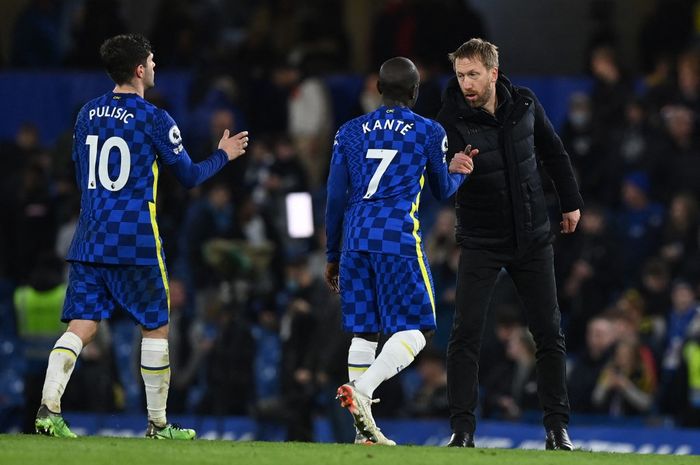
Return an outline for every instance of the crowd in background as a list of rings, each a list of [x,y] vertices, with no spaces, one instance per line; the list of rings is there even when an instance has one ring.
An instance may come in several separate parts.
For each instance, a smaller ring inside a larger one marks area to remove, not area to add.
[[[224,129],[251,131],[249,152],[200,188],[187,192],[163,169],[158,190],[158,217],[170,278],[172,379],[168,411],[220,415],[251,415],[263,424],[284,425],[290,440],[313,440],[312,418],[315,414],[343,415],[333,408],[333,390],[347,379],[346,359],[350,336],[341,332],[339,300],[324,284],[325,234],[323,227],[325,183],[336,113],[357,116],[380,105],[375,74],[369,73],[353,108],[333,108],[323,76],[348,70],[350,43],[330,2],[276,2],[161,2],[151,33],[158,68],[181,67],[193,70],[188,123],[181,127],[189,154],[198,161],[212,153]],[[578,231],[569,237],[558,234],[558,205],[551,204],[559,296],[569,356],[570,399],[573,412],[655,420],[670,419],[679,425],[700,427],[700,54],[690,33],[675,49],[659,48],[643,77],[620,69],[612,42],[599,42],[590,49],[591,92],[571,95],[566,121],[559,133],[571,157],[586,205]],[[50,348],[65,327],[59,320],[66,279],[65,257],[76,223],[80,203],[71,160],[72,131],[45,147],[35,124],[23,123],[14,139],[0,143],[0,417],[0,428],[31,428]],[[444,355],[454,310],[455,281],[459,250],[454,238],[454,213],[449,203],[441,204],[425,194],[420,218],[435,285],[438,329],[432,342],[407,373],[384,384],[376,393],[383,401],[372,409],[378,417],[397,416],[448,418]],[[441,84],[450,71],[444,55],[468,38],[447,24],[469,24],[469,36],[486,35],[478,16],[464,2],[386,2],[373,18],[371,68],[393,54],[415,57],[423,77],[416,113],[433,118],[440,105]],[[96,51],[103,38],[130,29],[119,17],[118,1],[36,1],[18,17],[9,65],[14,67],[97,66]],[[538,409],[534,368],[537,355],[509,278],[505,274],[495,290],[482,356],[481,416],[526,421]],[[117,313],[83,352],[63,402],[65,410],[141,412],[144,408],[137,358],[138,330],[126,314]],[[315,231],[310,238],[291,238],[287,231],[286,195],[293,192],[309,192],[313,198]],[[351,435],[344,417],[333,422],[339,439]],[[167,110],[169,103],[155,88],[145,97]],[[232,20],[237,7],[251,12],[244,23]]]

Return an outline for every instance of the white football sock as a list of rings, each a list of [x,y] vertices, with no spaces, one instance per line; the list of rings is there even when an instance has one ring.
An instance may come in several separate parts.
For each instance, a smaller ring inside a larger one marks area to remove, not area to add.
[[[421,331],[417,330],[399,331],[391,336],[384,345],[379,355],[366,372],[359,377],[355,383],[356,390],[372,398],[375,389],[384,381],[392,377],[408,366],[414,359],[417,354],[425,347],[426,341],[424,336]]]
[[[47,370],[42,392],[42,399],[41,403],[47,406],[49,410],[55,413],[61,413],[61,399],[68,382],[74,369],[76,361],[83,347],[82,340],[76,334],[67,331],[57,340],[49,357]]]
[[[141,372],[145,387],[147,408],[148,412],[148,419],[157,426],[162,427],[167,424],[166,409],[170,378],[169,352],[168,339],[143,338],[141,348]]]
[[[375,361],[378,342],[373,342],[360,337],[353,337],[348,354],[348,373],[349,381],[353,381],[367,371],[371,364]]]

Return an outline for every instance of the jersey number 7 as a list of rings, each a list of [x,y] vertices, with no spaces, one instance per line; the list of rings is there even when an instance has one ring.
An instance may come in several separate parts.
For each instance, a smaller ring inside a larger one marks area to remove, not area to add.
[[[107,139],[102,146],[99,155],[99,161],[98,174],[101,185],[106,189],[112,191],[117,191],[122,189],[126,184],[128,180],[130,172],[131,159],[129,145],[120,137],[114,136]],[[95,169],[97,164],[99,139],[97,135],[87,135],[86,143],[89,147],[88,188],[89,189],[96,189],[96,176]],[[116,180],[111,180],[108,171],[109,153],[112,148],[118,148],[120,157],[120,171]]]
[[[380,180],[386,171],[389,165],[399,151],[395,150],[375,149],[369,149],[366,154],[366,158],[371,159],[381,159],[380,163],[378,167],[370,180],[367,191],[363,198],[364,199],[369,199],[375,194],[378,188]]]

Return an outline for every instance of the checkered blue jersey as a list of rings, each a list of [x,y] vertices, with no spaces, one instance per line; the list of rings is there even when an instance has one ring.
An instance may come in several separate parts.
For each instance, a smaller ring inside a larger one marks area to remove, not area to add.
[[[449,174],[446,160],[447,140],[444,129],[436,122],[416,114],[406,107],[383,107],[345,123],[336,134],[327,189],[326,225],[327,241],[327,258],[329,262],[339,262],[342,235],[342,250],[364,251],[415,257],[422,254],[422,242],[418,212],[419,201],[426,173],[432,191],[438,199],[445,199],[452,195],[466,178],[460,174]]]
[[[183,147],[180,131],[170,115],[135,94],[110,92],[87,103],[78,114],[75,126],[72,157],[76,167],[76,176],[81,195],[81,208],[77,229],[67,256],[68,261],[128,265],[163,265],[164,259],[156,218],[156,203],[158,176],[161,164],[169,165],[179,180],[188,188],[198,184],[217,172],[228,162],[227,154],[220,149],[201,163],[194,164]]]

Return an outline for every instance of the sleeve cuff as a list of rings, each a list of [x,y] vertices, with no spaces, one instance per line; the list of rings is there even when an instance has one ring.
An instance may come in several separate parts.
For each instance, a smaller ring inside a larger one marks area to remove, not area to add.
[[[584,203],[580,193],[577,193],[572,195],[562,196],[560,198],[560,204],[562,212],[565,213],[574,211],[578,209],[583,209]]]
[[[228,163],[228,156],[226,152],[222,149],[217,149],[216,152],[219,156],[223,157],[224,163],[224,165]]]

